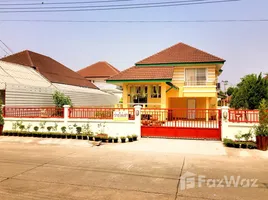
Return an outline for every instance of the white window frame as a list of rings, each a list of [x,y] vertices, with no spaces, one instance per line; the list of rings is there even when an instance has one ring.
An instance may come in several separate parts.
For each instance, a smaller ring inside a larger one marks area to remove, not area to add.
[[[194,70],[199,69],[201,69],[199,68],[205,69],[206,73],[205,71],[206,76],[206,80],[205,80],[207,84],[208,80],[208,68],[206,67],[196,67],[194,68],[184,68],[184,85],[186,81],[186,70],[189,69],[196,69]],[[193,87],[198,86],[203,86],[201,85],[192,85]],[[187,87],[192,87],[188,85],[187,85]]]

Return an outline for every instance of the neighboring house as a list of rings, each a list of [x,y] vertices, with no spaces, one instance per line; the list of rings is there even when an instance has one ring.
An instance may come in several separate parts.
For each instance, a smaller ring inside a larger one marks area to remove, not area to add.
[[[118,102],[118,99],[113,95],[101,91],[93,84],[75,72],[58,62],[47,56],[26,50],[22,52],[18,53],[2,58],[0,62],[0,71],[1,95],[6,105],[16,105],[39,106],[53,105],[52,98],[52,93],[56,90],[61,91],[70,97],[75,106],[112,106]]]
[[[93,83],[101,90],[106,92],[111,93],[117,96],[118,97],[118,101],[122,96],[122,88],[123,87],[112,84],[106,83],[106,80],[111,77],[120,73],[120,71],[107,62],[103,61],[101,61],[96,63],[82,69],[76,72],[85,78],[92,83]]]
[[[218,76],[221,74],[223,65],[225,60],[190,46],[183,43],[179,43],[138,62],[132,67],[108,79],[107,82],[123,87],[123,107],[130,107],[136,104],[143,104],[147,107],[170,108],[206,109],[213,108],[217,108],[217,88]]]

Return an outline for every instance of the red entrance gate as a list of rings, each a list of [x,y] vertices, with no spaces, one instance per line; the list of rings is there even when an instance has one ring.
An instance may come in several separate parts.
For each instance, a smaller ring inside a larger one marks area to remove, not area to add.
[[[154,109],[146,108],[142,110],[141,120],[142,118],[141,135],[143,137],[153,137],[176,138],[201,139],[221,140],[221,111],[217,109]]]

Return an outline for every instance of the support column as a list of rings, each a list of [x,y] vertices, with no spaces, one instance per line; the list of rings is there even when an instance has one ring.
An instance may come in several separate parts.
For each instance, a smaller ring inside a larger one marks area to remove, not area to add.
[[[166,83],[164,82],[162,83],[161,84],[161,108],[166,108],[167,107],[166,104]]]
[[[206,121],[210,120],[209,119],[209,109],[208,111],[209,107],[209,99],[210,98],[206,97]]]
[[[68,127],[66,126],[68,126],[69,112],[70,105],[65,105],[63,106],[64,110],[64,126]]]
[[[137,138],[141,138],[141,108],[143,108],[139,105],[138,105],[134,107],[135,111],[135,134],[139,137]]]
[[[128,108],[128,92],[129,94],[128,89],[128,85],[127,84],[123,84],[123,108]]]
[[[228,137],[229,130],[228,132],[229,116],[229,107],[227,106],[223,106],[221,109],[221,139],[223,140],[225,138],[234,139],[230,137]]]

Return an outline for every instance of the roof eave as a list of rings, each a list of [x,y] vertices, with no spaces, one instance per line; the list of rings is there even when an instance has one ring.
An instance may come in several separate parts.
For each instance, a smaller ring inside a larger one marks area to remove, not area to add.
[[[168,79],[170,78],[165,78],[167,79],[135,79],[119,80],[106,80],[107,83],[116,83],[123,82],[121,83],[130,82],[171,82],[172,80],[172,78]]]
[[[136,66],[167,66],[165,67],[170,66],[179,66],[196,65],[206,65],[219,64],[223,64],[227,61],[225,60],[221,61],[217,61],[209,62],[178,62],[162,63],[145,63],[147,64],[141,63],[135,63]]]

